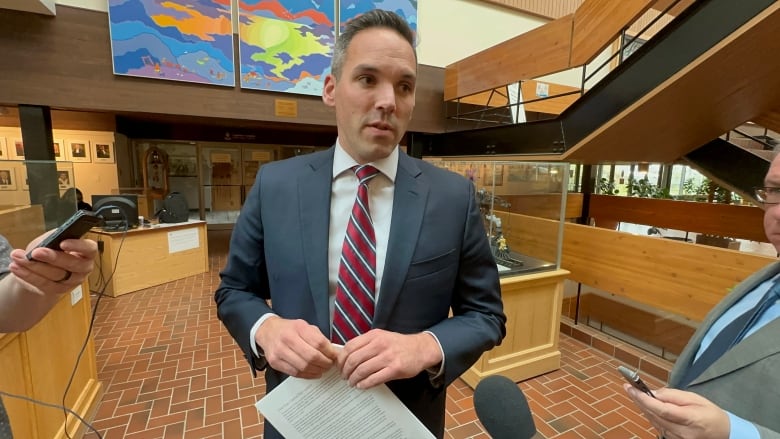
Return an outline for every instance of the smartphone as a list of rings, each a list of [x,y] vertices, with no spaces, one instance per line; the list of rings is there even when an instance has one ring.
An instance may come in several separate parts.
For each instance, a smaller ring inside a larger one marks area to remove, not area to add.
[[[633,387],[642,392],[654,398],[655,396],[646,384],[642,380],[637,373],[623,366],[618,366],[618,370],[623,376]]]
[[[61,250],[60,245],[63,240],[70,239],[79,239],[88,231],[93,227],[100,225],[102,223],[102,219],[91,212],[83,210],[79,210],[75,214],[38,244],[37,248],[44,247],[56,250]],[[31,249],[26,256],[28,260],[33,260]]]

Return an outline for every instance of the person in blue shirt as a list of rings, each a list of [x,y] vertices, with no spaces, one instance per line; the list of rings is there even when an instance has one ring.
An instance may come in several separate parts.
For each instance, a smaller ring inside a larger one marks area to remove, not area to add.
[[[677,360],[669,379],[668,387],[654,391],[655,398],[644,394],[626,384],[624,389],[653,425],[666,439],[754,439],[780,438],[780,300],[780,262],[774,262],[741,282],[709,313]],[[780,253],[780,159],[778,155],[772,162],[765,178],[764,187],[756,189],[756,198],[764,204],[764,228],[768,239]]]

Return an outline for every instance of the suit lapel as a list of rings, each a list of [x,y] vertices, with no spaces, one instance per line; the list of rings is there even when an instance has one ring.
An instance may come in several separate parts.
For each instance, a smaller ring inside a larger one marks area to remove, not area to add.
[[[669,383],[670,387],[677,387],[684,376],[686,371],[690,368],[704,336],[714,323],[721,316],[746,294],[753,290],[759,284],[777,273],[780,268],[780,262],[775,262],[751,276],[739,285],[710,312],[692,337],[679,357],[670,376]],[[715,365],[719,363],[727,357],[731,357],[735,347],[710,367],[698,378],[690,384],[701,382],[709,374]],[[724,369],[734,370],[730,366]],[[754,361],[757,357],[753,354]]]
[[[691,382],[691,386],[714,379],[732,372],[780,352],[780,345],[777,344],[777,334],[780,333],[780,319],[776,319],[751,335],[728,351],[701,374],[698,378]]]
[[[374,327],[384,327],[388,321],[401,290],[418,241],[429,190],[428,185],[420,180],[421,171],[414,161],[403,153],[399,153],[399,164],[395,183],[392,218],[384,270],[377,304],[374,317]]]
[[[317,154],[312,161],[308,163],[311,172],[304,172],[297,182],[298,203],[298,209],[303,240],[303,257],[305,262],[309,286],[315,306],[318,327],[326,334],[330,333],[328,294],[328,244],[333,158],[333,147],[322,154]]]

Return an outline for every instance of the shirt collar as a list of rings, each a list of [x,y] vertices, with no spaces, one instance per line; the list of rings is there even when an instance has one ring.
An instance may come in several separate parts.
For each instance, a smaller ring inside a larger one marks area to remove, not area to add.
[[[399,147],[396,145],[390,155],[384,158],[368,163],[373,166],[383,174],[391,181],[394,182],[396,177],[399,158]],[[334,179],[347,170],[358,164],[343,148],[337,138],[334,154],[333,169],[332,179]]]

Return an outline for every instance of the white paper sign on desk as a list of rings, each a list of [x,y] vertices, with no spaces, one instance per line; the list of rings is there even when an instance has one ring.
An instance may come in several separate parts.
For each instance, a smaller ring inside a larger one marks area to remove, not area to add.
[[[188,228],[185,229],[168,232],[168,247],[169,253],[172,253],[199,248],[199,233],[197,228]]]
[[[289,378],[256,403],[256,407],[273,426],[287,439],[435,439],[432,434],[403,404],[385,384],[366,390],[360,390],[349,386],[348,382],[340,377],[336,367],[319,379],[309,379]]]

